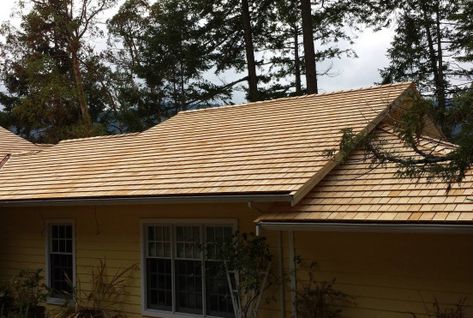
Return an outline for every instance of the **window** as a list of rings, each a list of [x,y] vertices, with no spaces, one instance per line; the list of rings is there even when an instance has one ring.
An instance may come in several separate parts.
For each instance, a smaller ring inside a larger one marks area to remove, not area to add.
[[[144,229],[144,248],[145,310],[151,310],[166,311],[177,315],[181,313],[200,316],[233,317],[233,308],[223,264],[217,257],[217,247],[219,243],[232,235],[233,225],[223,224],[211,225],[178,223],[176,224],[145,224]]]
[[[49,224],[48,231],[48,247],[47,251],[48,273],[48,285],[51,289],[53,298],[64,298],[64,292],[71,293],[72,290],[70,282],[74,282],[73,249],[74,251],[73,232],[73,228],[72,224]]]

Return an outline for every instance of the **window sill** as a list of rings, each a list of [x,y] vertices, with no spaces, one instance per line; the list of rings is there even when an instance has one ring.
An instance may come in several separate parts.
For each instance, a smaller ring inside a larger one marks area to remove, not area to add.
[[[198,314],[182,313],[174,313],[167,311],[150,309],[146,309],[142,311],[142,315],[146,317],[150,317],[169,318],[218,318],[220,317],[206,315],[206,316]]]
[[[67,300],[63,298],[58,298],[48,297],[46,301],[46,304],[51,305],[63,306],[64,305],[67,303]]]

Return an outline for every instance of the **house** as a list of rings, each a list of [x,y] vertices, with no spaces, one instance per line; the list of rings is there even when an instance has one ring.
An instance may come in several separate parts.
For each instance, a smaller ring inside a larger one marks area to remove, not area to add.
[[[291,272],[289,281],[271,292],[277,301],[263,305],[261,317],[294,317],[294,289],[304,281],[304,272],[296,270],[295,257],[317,261],[319,279],[336,279],[337,286],[355,299],[343,310],[347,317],[373,318],[378,317],[424,317],[434,298],[443,306],[451,306],[466,296],[466,312],[473,315],[473,200],[473,177],[469,174],[461,185],[454,185],[447,194],[445,184],[436,181],[397,179],[393,165],[374,167],[362,160],[362,153],[356,149],[342,165],[324,155],[327,149],[338,148],[343,128],[352,128],[354,132],[373,131],[389,141],[385,146],[404,152],[409,151],[392,132],[392,120],[410,106],[417,93],[413,84],[402,83],[353,90],[184,112],[142,133],[68,140],[51,147],[40,148],[0,131],[1,152],[6,155],[0,170],[0,282],[23,268],[45,268],[47,285],[56,289],[67,289],[64,272],[77,281],[88,281],[91,266],[104,257],[112,269],[141,264],[130,283],[124,309],[128,317],[231,317],[231,304],[217,285],[211,260],[205,260],[196,246],[237,230],[257,233],[268,238],[277,263],[276,270]],[[424,132],[424,146],[440,152],[453,146],[440,140],[441,132],[429,121]],[[60,303],[60,299],[50,299],[51,304]],[[24,149],[16,148],[20,143],[28,146]]]

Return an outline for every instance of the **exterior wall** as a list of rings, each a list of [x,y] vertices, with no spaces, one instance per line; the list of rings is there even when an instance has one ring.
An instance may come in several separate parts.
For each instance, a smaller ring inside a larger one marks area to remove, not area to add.
[[[355,305],[344,308],[345,317],[376,317],[409,318],[413,312],[417,317],[426,317],[428,311],[432,312],[432,304],[435,298],[444,306],[453,306],[463,297],[467,298],[466,307],[467,317],[472,317],[473,310],[473,234],[419,233],[375,233],[307,232],[294,232],[295,238],[296,254],[307,260],[317,261],[317,276],[324,280],[336,278],[335,287],[354,297]],[[298,271],[298,277],[302,282],[307,276],[303,271]]]
[[[314,232],[294,232],[296,249],[295,254],[306,261],[313,260],[319,264],[317,272],[321,279],[337,278],[336,286],[355,298],[356,305],[346,307],[344,311],[346,317],[364,318],[387,317],[397,318],[412,317],[408,312],[414,312],[421,318],[435,296],[443,304],[453,304],[461,297],[467,297],[469,315],[473,315],[473,235],[433,234],[398,234]],[[140,221],[144,219],[171,218],[223,218],[238,219],[239,230],[243,232],[255,232],[254,220],[258,214],[243,203],[214,205],[208,204],[178,205],[159,205],[72,207],[13,208],[0,210],[0,281],[6,280],[21,269],[45,268],[45,238],[47,221],[70,219],[75,221],[76,259],[78,279],[86,289],[92,267],[98,263],[98,259],[106,259],[110,271],[141,263]],[[127,297],[123,308],[129,317],[140,317],[141,311],[140,271],[137,271],[130,280]],[[277,288],[270,293],[277,301],[265,306],[262,317],[278,317],[281,300]],[[263,231],[273,247],[275,258],[275,270],[277,268],[279,232]],[[287,233],[283,233],[284,268],[287,272],[289,261]],[[287,283],[285,297],[286,317],[290,317],[289,313],[291,306],[289,287]],[[298,271],[299,284],[303,283],[307,273]]]
[[[0,282],[7,280],[21,269],[30,269],[45,268],[46,255],[45,246],[47,222],[56,220],[63,221],[69,219],[75,222],[75,246],[76,270],[77,277],[83,288],[87,290],[91,269],[98,264],[99,259],[105,259],[110,272],[136,264],[140,265],[141,257],[141,220],[162,218],[175,219],[198,219],[205,218],[238,220],[238,229],[242,232],[255,232],[255,226],[253,221],[257,216],[257,212],[249,208],[246,203],[217,205],[205,204],[181,205],[153,205],[78,207],[53,207],[0,209]],[[131,279],[127,289],[128,295],[122,307],[129,318],[141,316],[141,302],[140,271],[136,271]],[[276,309],[271,306],[266,306],[266,317],[273,317]]]

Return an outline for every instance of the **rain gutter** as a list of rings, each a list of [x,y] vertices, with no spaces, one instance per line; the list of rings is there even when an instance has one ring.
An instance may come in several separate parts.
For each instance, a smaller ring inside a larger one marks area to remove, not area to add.
[[[4,200],[0,202],[0,207],[19,207],[52,206],[76,206],[99,205],[141,204],[167,204],[190,203],[219,203],[250,202],[291,202],[292,198],[288,193],[261,193],[257,194],[247,194],[235,195],[231,194],[213,195],[180,195],[158,196],[126,197],[99,197],[94,198],[86,197],[85,198],[45,199]]]
[[[400,223],[390,222],[391,223],[369,222],[362,223],[360,222],[287,222],[265,221],[259,221],[256,226],[261,229],[279,231],[317,231],[336,232],[340,231],[347,232],[380,232],[384,233],[389,232],[395,233],[400,232],[406,233],[407,232],[417,233],[422,232],[445,232],[458,233],[473,234],[473,222],[465,223],[444,222],[444,223]]]

